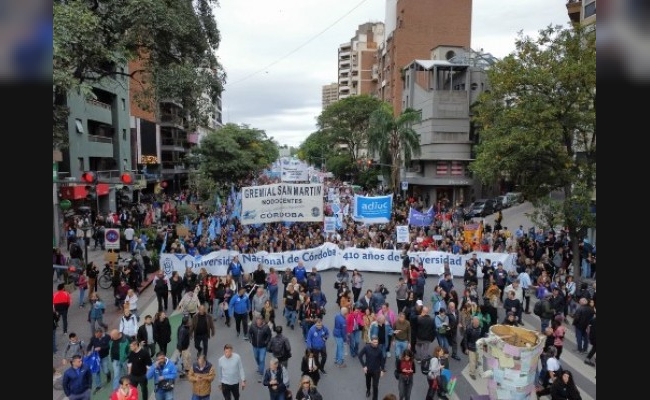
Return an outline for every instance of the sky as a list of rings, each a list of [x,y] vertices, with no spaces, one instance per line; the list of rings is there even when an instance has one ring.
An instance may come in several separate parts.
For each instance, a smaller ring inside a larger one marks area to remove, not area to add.
[[[322,86],[337,81],[338,46],[351,40],[359,25],[368,22],[385,22],[385,0],[219,0],[219,6],[213,10],[221,36],[220,47],[216,53],[227,75],[222,99],[223,123],[246,124],[252,128],[263,130],[280,145],[297,147],[316,129],[316,119],[322,110],[321,97]],[[552,25],[568,25],[566,0],[473,0],[471,48],[482,49],[500,59],[515,50],[515,41],[519,31],[536,38],[538,31]]]

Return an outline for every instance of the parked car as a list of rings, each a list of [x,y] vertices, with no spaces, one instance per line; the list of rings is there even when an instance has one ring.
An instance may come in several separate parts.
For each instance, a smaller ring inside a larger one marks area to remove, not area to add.
[[[505,194],[506,200],[507,204],[508,202],[508,207],[522,203],[524,199],[522,193],[518,192],[509,192]]]
[[[510,206],[507,201],[507,199],[505,195],[500,195],[502,196],[497,196],[495,199],[495,204],[496,202],[495,208],[498,212],[499,209],[498,208],[500,204],[501,208],[501,209],[505,209],[509,207]]]
[[[465,215],[465,219],[469,219],[477,217],[485,217],[494,213],[495,209],[494,204],[495,204],[494,199],[479,199],[474,202],[470,205],[466,211]]]

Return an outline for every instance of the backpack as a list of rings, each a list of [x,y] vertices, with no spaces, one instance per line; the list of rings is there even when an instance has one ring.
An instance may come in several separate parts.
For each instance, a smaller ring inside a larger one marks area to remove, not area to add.
[[[285,351],[284,340],[276,336],[273,339],[270,343],[270,350],[273,355],[277,358],[280,358],[284,356]]]
[[[75,350],[73,347],[73,352],[71,355],[71,357],[75,355],[78,355],[83,357],[85,352],[84,351],[85,343],[84,345],[83,341],[80,341],[74,344],[76,348]],[[67,355],[69,350],[72,348],[72,343],[68,343],[64,354]]]
[[[539,300],[534,304],[533,313],[536,315],[540,317],[542,316],[543,312],[543,303],[542,305],[543,300]]]
[[[433,356],[427,356],[421,360],[420,363],[420,367],[422,374],[427,375],[429,374],[430,370],[430,361],[432,357]]]

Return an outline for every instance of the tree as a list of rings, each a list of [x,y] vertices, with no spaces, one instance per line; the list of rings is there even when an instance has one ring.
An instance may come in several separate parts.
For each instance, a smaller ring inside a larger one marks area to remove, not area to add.
[[[355,95],[337,101],[331,104],[321,113],[317,119],[320,133],[330,138],[330,142],[345,146],[341,147],[350,154],[350,159],[354,162],[359,156],[359,150],[367,145],[369,121],[370,114],[378,108],[381,103],[380,99],[367,95]]]
[[[418,156],[420,152],[419,135],[411,126],[421,121],[421,112],[408,107],[398,116],[394,116],[394,111],[390,103],[385,102],[370,115],[370,122],[368,140],[368,150],[370,154],[379,154],[380,159],[391,159],[391,177],[390,182],[391,190],[396,194],[400,189],[400,170],[411,160],[412,156]]]
[[[199,164],[199,170],[214,181],[221,184],[247,178],[264,169],[279,156],[277,145],[272,138],[268,138],[264,131],[247,126],[229,123],[217,131],[211,132],[201,140],[200,146],[193,150],[192,156]]]
[[[537,38],[519,36],[513,53],[496,63],[487,71],[491,90],[484,92],[473,107],[474,119],[479,135],[476,160],[470,166],[476,177],[486,184],[506,175],[519,184],[519,190],[541,210],[536,216],[548,220],[549,215],[554,219],[560,214],[572,241],[574,274],[577,281],[580,276],[580,256],[579,245],[588,227],[595,226],[595,219],[590,216],[589,205],[596,181],[596,63],[595,32],[578,25],[565,29],[559,26],[552,26],[540,31]],[[563,192],[561,203],[554,205],[547,197],[555,189]]]
[[[136,99],[142,108],[151,111],[156,99],[173,99],[181,103],[188,114],[189,128],[204,122],[208,113],[202,93],[207,92],[209,100],[213,100],[221,94],[226,76],[214,53],[219,48],[220,36],[212,11],[212,5],[218,5],[217,0],[176,1],[172,0],[55,0],[53,6],[54,25],[53,52],[53,147],[64,147],[67,141],[67,94],[73,90],[90,97],[90,87],[104,80],[128,75],[131,84],[138,87]],[[140,60],[140,68],[133,71],[120,72],[119,66],[126,66],[129,60]]]

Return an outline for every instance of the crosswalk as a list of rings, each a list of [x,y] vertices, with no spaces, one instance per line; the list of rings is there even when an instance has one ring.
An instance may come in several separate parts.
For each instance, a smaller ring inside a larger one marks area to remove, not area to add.
[[[577,346],[573,328],[568,320],[566,325],[567,329],[567,333],[564,339],[564,348],[560,360],[563,369],[571,370],[575,381],[583,400],[596,400],[596,369],[584,363],[585,354],[578,355],[574,350]],[[469,385],[474,393],[488,395],[487,384],[487,380],[479,375],[476,380],[470,378],[469,373],[469,367],[467,364],[462,370],[458,379],[457,389],[463,385]],[[524,328],[532,330],[539,330],[539,319],[531,315],[524,318]],[[452,400],[469,400],[468,398],[460,397],[458,390],[449,398]],[[539,400],[548,400],[551,396],[542,396]],[[537,396],[533,394],[530,400],[537,400]],[[533,321],[537,325],[533,325],[529,320]],[[468,390],[462,390],[465,394]]]

